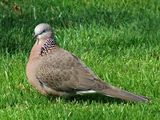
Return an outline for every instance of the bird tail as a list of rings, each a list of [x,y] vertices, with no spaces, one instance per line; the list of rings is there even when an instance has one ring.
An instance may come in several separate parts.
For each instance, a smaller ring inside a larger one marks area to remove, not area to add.
[[[127,92],[129,91],[122,90],[118,88],[111,86],[107,86],[107,87],[108,88],[102,89],[100,93],[104,94],[104,95],[113,97],[118,98],[129,101],[142,102],[147,102],[150,100],[148,98],[144,96],[140,96],[133,93]]]

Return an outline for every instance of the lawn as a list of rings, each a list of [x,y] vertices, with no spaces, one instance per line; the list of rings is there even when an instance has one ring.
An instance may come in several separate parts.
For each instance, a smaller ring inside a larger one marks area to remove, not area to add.
[[[132,120],[156,120],[160,119],[160,34],[160,0],[80,0],[62,0],[64,1],[54,0],[47,1],[43,0],[1,0],[0,3],[0,83],[0,120],[29,120],[44,120],[48,119],[53,120]],[[151,99],[151,103],[133,103],[99,95],[90,95],[78,96],[67,98],[52,98],[41,95],[28,83],[26,78],[25,69],[29,53],[35,41],[32,36],[33,31],[35,26],[42,22],[46,22],[52,25],[56,36],[57,41],[61,47],[73,53],[84,61],[100,78],[113,85],[135,93],[147,96]]]

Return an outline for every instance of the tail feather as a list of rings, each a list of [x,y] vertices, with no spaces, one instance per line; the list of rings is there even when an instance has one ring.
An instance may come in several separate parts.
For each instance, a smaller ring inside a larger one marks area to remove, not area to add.
[[[101,93],[107,96],[109,96],[122,99],[124,100],[133,101],[138,101],[136,102],[140,101],[143,102],[147,102],[150,100],[148,98],[144,96],[140,96],[133,93],[128,92],[124,90],[122,90],[118,88],[111,86],[110,86],[107,88],[102,90]]]

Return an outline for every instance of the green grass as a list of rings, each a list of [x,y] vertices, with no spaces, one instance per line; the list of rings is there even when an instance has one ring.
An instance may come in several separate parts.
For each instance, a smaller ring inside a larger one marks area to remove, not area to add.
[[[41,119],[80,120],[86,119],[87,120],[116,120],[114,119],[121,120],[158,120],[160,117],[160,36],[160,1],[158,0],[106,0],[78,0],[70,1],[66,0],[62,1],[56,0],[52,0],[48,2],[39,0],[15,0],[11,2],[8,0],[1,0],[0,5],[0,76],[0,119],[5,120],[11,119],[14,120],[20,119],[21,120],[26,119],[37,120]],[[25,73],[25,68],[30,50],[35,41],[32,39],[32,35],[34,27],[41,22],[46,22],[53,25],[57,40],[60,46],[70,51],[79,57],[101,78],[114,85],[130,91],[150,97],[152,103],[132,103],[98,95],[93,95],[77,96],[73,98],[49,98],[40,94],[28,84]]]

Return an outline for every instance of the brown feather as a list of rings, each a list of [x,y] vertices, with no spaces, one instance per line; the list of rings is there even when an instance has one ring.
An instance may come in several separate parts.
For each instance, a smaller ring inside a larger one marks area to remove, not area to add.
[[[58,47],[55,41],[50,25],[49,25],[45,23],[42,23],[38,25],[34,28],[35,36],[37,40],[32,49],[30,55],[29,60],[27,64],[26,71],[29,83],[33,86],[41,93],[46,95],[51,94],[55,96],[74,95],[72,94],[83,93],[87,93],[87,91],[97,92],[105,95],[131,101],[147,101],[149,100],[145,97],[136,95],[112,86],[108,84],[103,81],[96,75],[78,58],[69,52],[63,49]]]
[[[131,101],[147,101],[148,99],[144,97],[133,94],[126,91],[122,90],[119,89],[106,84],[105,82],[100,80],[89,68],[76,57],[70,53],[62,49],[62,48],[57,47],[53,49],[52,49],[50,53],[49,53],[45,56],[43,56],[42,60],[36,75],[38,79],[42,81],[46,86],[57,91],[59,91],[71,94],[78,92],[76,91],[81,91],[94,90],[105,95],[114,97]]]

